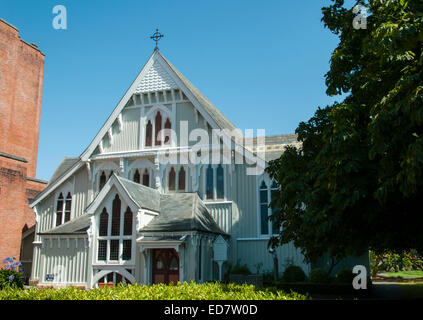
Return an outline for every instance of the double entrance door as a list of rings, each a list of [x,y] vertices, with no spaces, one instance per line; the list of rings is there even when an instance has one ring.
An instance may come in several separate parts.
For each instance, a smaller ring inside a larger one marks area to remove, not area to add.
[[[179,257],[177,252],[173,249],[153,249],[153,284],[162,283],[168,284],[172,281],[175,285],[179,280]]]

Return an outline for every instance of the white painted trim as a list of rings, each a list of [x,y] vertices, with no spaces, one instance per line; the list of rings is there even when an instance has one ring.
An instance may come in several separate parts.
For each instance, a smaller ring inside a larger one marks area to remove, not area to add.
[[[69,171],[58,180],[51,185],[46,188],[41,194],[40,192],[39,198],[38,198],[30,204],[30,208],[34,208],[37,204],[53,192],[58,187],[80,168],[85,164],[80,159]]]
[[[153,65],[157,55],[156,50],[154,52],[147,62],[141,70],[133,82],[130,87],[126,92],[100,130],[85,151],[82,153],[81,158],[85,161],[90,157],[95,148],[100,142],[102,138],[121,112],[130,98],[131,98],[137,87],[139,82],[145,75]]]

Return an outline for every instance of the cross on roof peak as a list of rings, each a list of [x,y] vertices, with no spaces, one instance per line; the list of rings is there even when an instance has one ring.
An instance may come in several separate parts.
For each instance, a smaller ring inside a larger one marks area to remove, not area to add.
[[[165,36],[159,32],[157,28],[156,31],[150,38],[157,43],[156,44],[155,50],[159,50],[158,45],[158,41],[163,37]]]

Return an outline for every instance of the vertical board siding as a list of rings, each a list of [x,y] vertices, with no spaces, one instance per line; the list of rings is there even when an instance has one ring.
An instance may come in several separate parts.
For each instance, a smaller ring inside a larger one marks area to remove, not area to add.
[[[88,264],[88,249],[83,245],[84,238],[76,239],[71,237],[69,249],[67,246],[67,239],[65,238],[59,240],[61,241],[60,249],[58,245],[58,239],[53,239],[53,249],[50,244],[52,238],[45,242],[44,248],[41,248],[41,252],[39,264],[42,267],[38,270],[39,280],[40,283],[50,283],[55,284],[59,283],[78,284],[82,284],[87,282],[87,277],[86,268]],[[46,274],[54,274],[54,281],[46,281]],[[79,241],[77,249],[76,246],[76,241]]]
[[[140,114],[140,109],[126,109],[122,111],[122,125],[121,129],[116,121],[112,126],[112,141],[110,141],[106,134],[105,140],[107,140],[104,146],[104,152],[107,153],[111,152],[128,151],[139,150]]]
[[[88,204],[88,174],[86,167],[82,167],[75,175],[75,182],[73,199],[72,206],[72,219],[76,218],[82,215],[86,211],[84,211]]]
[[[210,212],[215,221],[223,231],[227,233],[231,233],[232,221],[232,203],[219,203],[215,204],[211,203],[207,203],[206,206]]]

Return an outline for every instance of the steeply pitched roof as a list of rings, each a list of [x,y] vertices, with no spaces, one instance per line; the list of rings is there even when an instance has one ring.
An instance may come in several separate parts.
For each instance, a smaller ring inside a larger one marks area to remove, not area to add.
[[[48,188],[54,181],[55,181],[59,178],[65,173],[75,164],[79,161],[79,157],[64,157],[64,158],[55,171],[49,181],[47,185]]]
[[[201,92],[174,67],[170,62],[159,53],[163,59],[186,87],[197,100],[209,115],[221,129],[226,129],[233,130],[237,127],[217,109]]]
[[[141,208],[142,208],[158,212],[160,211],[160,193],[155,189],[147,187],[141,184],[139,184],[125,178],[115,175],[115,176],[127,193],[136,204]]]
[[[89,220],[89,216],[88,214],[84,214],[79,217],[63,224],[46,231],[41,232],[38,234],[43,235],[55,235],[76,234],[86,234],[86,231],[89,227],[90,222]]]
[[[141,234],[153,232],[169,232],[192,231],[199,231],[225,235],[225,232],[221,230],[211,215],[203,202],[196,193],[174,193],[172,194],[165,194],[161,195],[160,210],[160,214],[152,220],[149,224],[139,231]]]

